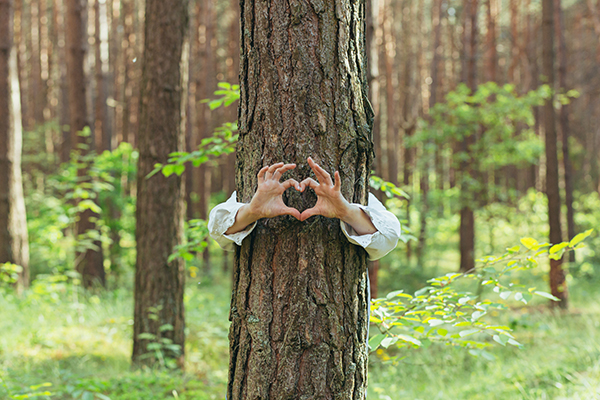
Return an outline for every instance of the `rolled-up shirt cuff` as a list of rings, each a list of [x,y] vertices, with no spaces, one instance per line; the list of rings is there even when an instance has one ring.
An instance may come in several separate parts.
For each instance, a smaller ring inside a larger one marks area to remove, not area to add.
[[[370,199],[369,206],[353,203],[365,212],[377,230],[377,232],[370,234],[360,235],[348,224],[340,220],[341,227],[342,231],[349,241],[349,242],[362,247],[367,251],[370,260],[375,260],[379,259],[387,254],[396,247],[400,233],[400,224],[395,216],[381,205],[381,210],[376,208],[380,203],[374,199]]]

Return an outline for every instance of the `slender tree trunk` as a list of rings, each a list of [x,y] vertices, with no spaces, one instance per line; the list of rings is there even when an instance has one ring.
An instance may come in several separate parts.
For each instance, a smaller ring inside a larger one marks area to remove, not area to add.
[[[85,146],[89,146],[88,139],[79,134],[89,125],[87,114],[86,80],[84,70],[85,40],[87,31],[84,26],[82,1],[78,0],[67,0],[67,30],[66,34],[67,54],[67,69],[69,81],[70,134],[71,143],[81,156],[87,153]],[[88,287],[97,284],[105,286],[105,273],[103,263],[102,249],[95,242],[97,249],[88,249],[76,254],[76,260],[75,267],[82,276],[83,286]],[[93,220],[99,216],[88,209],[79,213],[79,220],[77,224],[77,236],[79,237],[96,228]],[[86,168],[78,169],[78,176],[85,181],[87,173]]]
[[[17,283],[19,290],[29,285],[29,257],[28,236],[21,170],[22,136],[21,105],[18,72],[17,67],[17,51],[13,43],[13,20],[14,4],[13,0],[0,0],[0,264],[9,262],[23,267]]]
[[[349,244],[341,232],[339,220],[314,217],[302,223],[286,216],[261,221],[236,252],[231,311],[229,380],[227,399],[364,399],[366,394],[368,305],[366,281],[367,257],[364,249]],[[286,2],[263,3],[243,0],[241,4],[242,38],[240,124],[236,178],[240,201],[249,201],[256,190],[256,174],[261,167],[278,161],[295,162],[298,166],[290,175],[297,179],[311,175],[305,160],[310,155],[328,171],[339,170],[342,178],[342,193],[350,201],[365,204],[368,192],[368,178],[372,153],[371,131],[372,111],[367,99],[364,17],[364,3],[346,1],[300,3],[291,9]],[[300,210],[306,209],[316,198],[308,191],[302,194],[291,191],[285,196],[288,203]]]
[[[101,34],[101,9],[100,0],[95,0],[94,5],[94,28],[95,72],[95,85],[96,89],[95,104],[95,125],[94,130],[95,148],[98,154],[105,150],[110,150],[110,137],[108,134],[106,112],[106,81],[103,69],[103,62],[101,52],[102,39]],[[105,7],[104,2],[102,7]]]
[[[395,46],[393,31],[393,24],[392,5],[384,1],[382,7],[385,12],[383,18],[383,36],[382,51],[386,86],[385,90],[386,116],[386,131],[387,169],[388,181],[398,185],[398,152],[397,115],[397,109],[394,98],[396,89],[393,80],[393,70]]]
[[[486,60],[485,64],[486,80],[488,81],[497,82],[498,57],[497,50],[497,30],[498,8],[498,0],[486,0],[487,27],[486,48]]]
[[[474,267],[475,230],[473,205],[476,201],[476,194],[470,182],[474,179],[476,173],[474,167],[475,162],[472,148],[476,140],[476,133],[472,132],[464,138],[461,144],[461,150],[465,155],[466,160],[461,163],[461,167],[463,178],[461,184],[461,209],[460,213],[461,217],[460,228],[460,271],[471,271]],[[465,55],[463,76],[468,87],[475,93],[477,86],[476,78],[477,38],[478,34],[477,23],[477,16],[478,0],[464,0],[469,3],[465,23]]]
[[[538,46],[536,46],[538,30],[534,21],[532,21],[532,13],[528,12],[526,16],[527,43],[526,41],[529,81],[528,90],[533,90],[537,89],[539,85]],[[528,172],[528,184],[526,185],[526,189],[532,187],[541,192],[542,187],[538,165],[532,165]],[[534,106],[532,111],[534,116],[534,131],[538,137],[541,137],[541,106]],[[526,0],[526,9],[529,9],[529,7],[531,0]]]
[[[560,224],[561,207],[559,185],[557,147],[557,139],[553,98],[545,100],[544,109],[544,119],[546,154],[546,192],[548,199],[548,210],[550,233],[549,240],[554,244],[562,242],[561,222]],[[546,80],[545,83],[554,89],[554,14],[554,0],[542,0],[542,73]],[[566,310],[568,295],[565,274],[562,268],[562,259],[558,260],[550,259],[550,283],[551,293],[560,299],[559,306]]]
[[[569,152],[569,139],[570,135],[569,116],[569,105],[562,104],[559,115],[560,129],[562,139],[562,148],[564,168],[565,198],[567,217],[567,231],[568,235],[567,239],[570,240],[576,235],[575,229],[573,202],[573,169]],[[558,42],[558,60],[559,64],[558,69],[559,91],[567,91],[567,52],[564,28],[564,15],[561,6],[561,0],[555,0],[556,29]],[[575,262],[575,252],[569,252],[570,261]]]
[[[170,339],[175,345],[182,346],[178,364],[183,367],[183,356],[185,333],[183,293],[185,276],[183,259],[168,260],[175,246],[182,242],[183,234],[184,200],[182,178],[178,176],[163,177],[160,173],[146,180],[155,163],[166,163],[170,152],[184,150],[184,139],[181,129],[181,94],[182,88],[180,64],[187,21],[187,0],[146,0],[145,45],[142,70],[140,116],[138,139],[140,153],[138,166],[136,224],[137,254],[136,262],[133,360],[134,364],[153,364],[157,360],[153,357],[141,357],[148,352],[147,345],[154,341],[139,338],[140,333],[154,334],[157,342],[162,338]],[[164,351],[167,356],[177,356],[172,351]]]

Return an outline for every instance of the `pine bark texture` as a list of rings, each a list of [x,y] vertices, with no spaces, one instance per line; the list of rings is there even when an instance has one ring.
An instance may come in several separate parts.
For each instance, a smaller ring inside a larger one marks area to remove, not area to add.
[[[169,153],[184,150],[184,137],[181,127],[181,114],[182,88],[180,64],[187,21],[187,0],[146,0],[145,46],[142,70],[140,116],[138,138],[140,156],[138,166],[137,189],[136,230],[137,247],[135,291],[133,362],[150,364],[157,360],[142,357],[147,351],[148,340],[140,340],[140,333],[153,333],[157,339],[168,338],[181,347],[180,366],[183,362],[184,336],[184,264],[180,257],[168,262],[169,255],[173,253],[174,247],[182,242],[184,207],[182,178],[178,176],[165,177],[160,173],[146,180],[147,174],[151,172],[155,163],[167,163]],[[160,326],[171,325],[173,329],[160,332]],[[156,318],[151,316],[151,307],[155,307]]]
[[[70,136],[71,150],[78,151],[81,156],[87,154],[87,138],[80,135],[83,130],[89,126],[86,90],[87,83],[85,78],[84,63],[86,48],[86,30],[83,16],[84,8],[81,0],[67,0],[67,28],[66,32],[67,58],[68,96],[70,115]],[[103,258],[100,241],[94,242],[96,249],[88,249],[76,255],[76,269],[81,274],[84,287],[89,287],[95,285],[105,286],[105,273],[103,263]],[[88,209],[78,214],[77,235],[81,236],[92,230],[96,229],[94,219],[98,218],[97,214]],[[78,170],[78,177],[82,180],[86,179],[87,171],[83,168]]]
[[[559,185],[556,122],[553,98],[545,100],[544,109],[545,148],[546,156],[546,192],[548,199],[548,215],[550,232],[549,236],[550,242],[554,244],[562,242],[562,235],[560,219],[561,213],[561,207]],[[554,67],[555,54],[554,49],[554,0],[542,0],[542,74],[546,83],[553,89],[555,80]],[[550,286],[552,294],[560,299],[559,305],[562,309],[567,308],[568,294],[564,270],[562,268],[562,259],[558,260],[550,259]]]
[[[315,217],[303,222],[287,216],[259,221],[257,227],[236,252],[231,309],[229,381],[227,399],[365,399],[368,355],[366,345],[368,324],[367,257],[365,250],[349,243],[340,230],[339,220]],[[297,163],[298,167],[288,174],[300,180],[312,174],[305,160],[310,155],[328,171],[339,170],[342,178],[342,193],[349,201],[366,204],[369,169],[372,156],[371,125],[373,115],[367,99],[365,47],[364,1],[257,2],[241,0],[241,94],[239,116],[240,132],[236,170],[238,200],[248,202],[257,188],[256,174],[262,166],[280,161]],[[284,194],[285,202],[301,211],[311,206],[316,199],[308,190],[303,195],[292,190]]]
[[[28,238],[21,172],[22,132],[20,91],[17,68],[17,53],[13,43],[13,0],[0,0],[0,263],[10,262],[19,265],[23,268],[18,281],[19,288],[27,286],[29,279],[29,255]]]

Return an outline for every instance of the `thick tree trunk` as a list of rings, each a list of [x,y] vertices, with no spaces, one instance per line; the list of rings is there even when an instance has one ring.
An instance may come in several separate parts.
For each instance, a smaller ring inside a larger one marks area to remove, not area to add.
[[[83,16],[84,9],[80,0],[67,0],[67,29],[66,33],[67,55],[67,70],[69,82],[70,136],[72,146],[82,157],[88,150],[81,146],[89,145],[87,138],[80,135],[84,128],[89,127],[86,91],[86,83],[84,69],[84,60],[86,44],[85,38],[87,37]],[[95,285],[105,285],[105,275],[102,252],[99,242],[95,242],[97,249],[88,249],[76,255],[75,267],[82,276],[83,286],[88,287]],[[89,209],[80,213],[77,225],[77,236],[85,235],[88,231],[96,229],[93,219],[99,217]],[[88,172],[84,169],[78,169],[78,176],[84,180]]]
[[[546,192],[548,199],[548,210],[550,233],[549,238],[551,243],[555,244],[562,242],[562,235],[560,219],[561,209],[559,186],[556,125],[555,120],[555,112],[552,98],[545,100],[544,109],[544,119],[546,154]],[[554,29],[553,0],[542,0],[542,72],[547,84],[552,88],[554,87]],[[563,309],[567,308],[568,295],[565,274],[562,268],[562,259],[556,260],[550,259],[550,286],[552,294],[560,299],[559,306]]]
[[[137,254],[136,263],[133,362],[137,364],[151,364],[156,361],[154,357],[142,358],[147,351],[147,345],[153,341],[138,338],[141,333],[155,334],[157,342],[160,338],[168,338],[181,347],[179,364],[183,366],[184,334],[184,261],[178,258],[168,262],[168,257],[182,240],[184,211],[182,178],[178,176],[163,177],[160,173],[147,180],[146,175],[153,169],[155,163],[166,163],[170,152],[184,150],[184,139],[181,129],[181,94],[182,88],[180,64],[187,21],[187,0],[146,0],[145,46],[142,71],[140,121],[138,139],[140,156],[138,166],[136,224]],[[165,351],[167,356],[176,356],[171,351]],[[172,329],[160,330],[166,325],[171,325]]]
[[[19,276],[18,289],[28,286],[29,280],[29,255],[28,238],[21,172],[22,132],[20,92],[17,65],[17,51],[13,44],[13,0],[0,0],[0,264],[7,262],[19,265],[23,268]]]
[[[349,243],[341,233],[339,220],[314,217],[301,223],[287,216],[260,221],[253,232],[236,252],[231,311],[229,380],[227,399],[364,399],[366,394],[368,305],[366,281],[367,257],[364,250]],[[371,130],[372,112],[367,100],[364,19],[364,2],[339,1],[299,3],[290,8],[286,2],[263,3],[243,0],[241,4],[242,35],[240,125],[236,177],[239,200],[248,202],[257,188],[256,175],[261,166],[281,161],[298,163],[298,167],[290,174],[297,179],[311,175],[305,160],[310,155],[328,171],[339,170],[342,178],[342,193],[349,201],[363,203],[367,201],[369,168],[372,154]],[[284,200],[303,211],[315,201],[314,194],[289,191]]]

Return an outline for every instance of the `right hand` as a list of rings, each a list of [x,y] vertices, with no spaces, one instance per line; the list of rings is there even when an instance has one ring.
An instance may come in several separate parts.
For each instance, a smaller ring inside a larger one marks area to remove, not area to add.
[[[280,179],[285,172],[295,168],[297,164],[285,164],[281,162],[270,166],[263,167],[257,174],[258,182],[257,190],[252,199],[249,205],[249,211],[256,219],[267,218],[283,215],[290,215],[300,220],[300,213],[297,209],[286,206],[283,201],[282,195],[286,189],[293,186],[296,190],[301,191],[301,186],[295,179],[289,179],[280,183]]]

